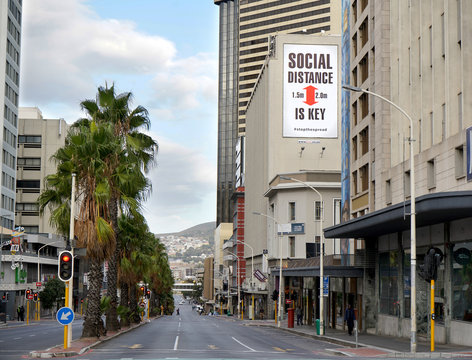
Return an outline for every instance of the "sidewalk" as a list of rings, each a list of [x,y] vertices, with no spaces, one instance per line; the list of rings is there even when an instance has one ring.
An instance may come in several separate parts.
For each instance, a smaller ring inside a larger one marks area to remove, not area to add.
[[[316,330],[314,326],[310,326],[304,325],[300,326],[294,325],[294,328],[287,328],[287,320],[285,319],[281,324],[280,330],[297,334],[301,336],[307,336],[315,339],[332,343],[340,347],[333,346],[330,350],[334,353],[357,357],[406,358],[472,358],[472,348],[458,345],[448,344],[435,344],[435,352],[430,353],[430,342],[418,338],[417,345],[417,351],[414,357],[410,352],[410,339],[387,336],[368,334],[363,333],[358,335],[357,349],[355,335],[349,336],[346,331],[327,328],[325,336],[316,335]],[[243,324],[249,326],[263,326],[277,328],[277,323],[273,320],[242,320]],[[230,318],[238,320],[235,316]]]
[[[122,334],[132,330],[148,323],[155,318],[150,319],[152,320],[145,320],[138,324],[134,324],[127,328],[122,329],[116,332],[107,332],[107,336],[103,336],[98,339],[94,337],[92,338],[82,338],[75,340],[71,341],[71,346],[66,349],[65,350],[63,344],[55,346],[45,350],[39,351],[33,351],[28,355],[32,358],[43,358],[64,357],[68,357],[80,355],[88,351],[93,347],[99,344],[112,339]]]

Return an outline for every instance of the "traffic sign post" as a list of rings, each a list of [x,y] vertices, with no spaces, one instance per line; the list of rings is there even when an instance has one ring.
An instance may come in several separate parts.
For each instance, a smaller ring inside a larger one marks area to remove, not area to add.
[[[56,315],[56,318],[58,322],[62,325],[67,325],[71,324],[74,319],[74,313],[71,308],[67,307],[63,307],[58,310],[58,311]]]

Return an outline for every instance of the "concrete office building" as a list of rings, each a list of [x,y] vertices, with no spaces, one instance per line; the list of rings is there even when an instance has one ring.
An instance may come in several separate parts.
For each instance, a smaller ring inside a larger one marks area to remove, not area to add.
[[[351,85],[367,89],[389,99],[402,108],[412,118],[414,139],[410,139],[410,121],[403,115],[383,100],[358,92],[350,92],[350,135],[343,134],[349,138],[351,156],[350,167],[350,210],[351,220],[326,230],[326,237],[361,238],[372,257],[372,267],[366,270],[363,284],[364,298],[365,329],[374,333],[411,337],[410,304],[411,293],[410,264],[410,212],[411,190],[410,145],[414,151],[417,231],[416,238],[417,264],[421,266],[425,253],[432,247],[444,255],[435,285],[434,308],[436,319],[435,340],[441,342],[471,345],[472,315],[472,295],[470,285],[470,269],[472,265],[472,219],[470,213],[472,206],[472,170],[466,160],[470,158],[470,134],[472,105],[470,77],[472,73],[472,45],[468,35],[472,33],[472,3],[464,0],[437,2],[403,2],[372,0],[351,1],[344,7],[346,16],[351,59],[348,80]],[[417,336],[430,336],[430,297],[429,284],[416,274]]]
[[[246,107],[270,47],[270,37],[277,34],[318,34],[323,31],[327,34],[341,34],[341,7],[339,2],[326,0],[307,1],[251,0],[213,0],[220,9],[219,72],[218,125],[218,169],[217,192],[217,225],[221,222],[231,222],[233,217],[233,211],[231,199],[234,188],[235,166],[235,147],[238,136],[244,135],[246,128]]]
[[[0,140],[2,151],[1,205],[0,216],[2,226],[9,229],[13,229],[14,221],[15,188],[16,176],[16,143],[17,139],[19,90],[21,39],[22,5],[20,0],[11,0],[7,1],[2,1],[0,5],[0,50],[0,64],[7,70],[0,73],[1,94],[5,94],[0,99],[0,106],[4,110],[3,121],[3,135]]]
[[[340,36],[279,35],[274,38],[274,49],[267,58],[248,104],[246,136],[246,152],[251,155],[246,157],[245,206],[245,242],[254,249],[254,268],[271,277],[269,288],[263,291],[262,281],[256,280],[256,288],[251,290],[261,302],[266,301],[269,313],[273,314],[273,301],[267,301],[268,296],[274,289],[278,291],[278,271],[274,272],[282,257],[285,269],[288,259],[305,259],[319,255],[320,234],[323,227],[334,225],[340,218],[340,174],[341,160],[339,128],[340,122],[340,88],[337,76],[341,70],[337,61],[340,56]],[[301,229],[279,238],[277,234],[277,224],[299,224]],[[307,76],[302,83],[295,71],[300,74],[325,75],[333,76],[331,81],[317,83],[314,77]],[[335,252],[335,246],[333,241],[324,251],[331,256]],[[323,206],[318,195],[309,186],[316,188],[323,196]],[[283,180],[280,175],[303,181],[306,185],[293,180]],[[318,88],[312,94],[315,103],[310,103],[310,89]],[[325,70],[318,60],[327,61]],[[251,253],[245,250],[246,260]],[[311,290],[316,291],[316,287],[312,286]],[[254,212],[265,214],[258,216]]]
[[[56,234],[56,230],[49,223],[50,212],[47,208],[44,214],[40,216],[37,202],[41,189],[44,189],[44,178],[48,175],[56,172],[56,165],[50,158],[60,147],[64,145],[68,127],[64,119],[44,119],[39,109],[34,107],[19,109],[16,194],[16,213],[15,224],[24,228],[25,233],[21,238],[20,252],[11,252],[8,246],[4,247],[1,260],[1,268],[2,278],[0,282],[0,294],[8,294],[7,313],[10,317],[14,316],[16,307],[25,303],[24,290],[29,289],[37,290],[36,282],[45,282],[49,279],[57,277],[57,261],[58,251],[64,248],[65,244],[63,236]]]

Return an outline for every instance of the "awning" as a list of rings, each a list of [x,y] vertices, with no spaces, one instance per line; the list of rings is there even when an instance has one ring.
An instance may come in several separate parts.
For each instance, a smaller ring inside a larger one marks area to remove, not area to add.
[[[347,221],[341,224],[330,227],[324,229],[324,238],[371,238],[386,234],[400,232],[410,228],[410,200],[405,203],[399,203],[365,215],[361,217]],[[472,217],[472,191],[459,191],[455,192],[444,192],[424,195],[416,198],[416,219],[417,227],[426,226],[465,218]]]
[[[364,273],[364,269],[350,266],[324,266],[323,268],[324,276],[335,277],[358,278],[362,278]],[[319,266],[315,267],[297,268],[288,268],[282,269],[283,276],[289,276],[296,277],[294,276],[305,277],[320,277],[320,271]],[[278,268],[274,271],[278,276]]]

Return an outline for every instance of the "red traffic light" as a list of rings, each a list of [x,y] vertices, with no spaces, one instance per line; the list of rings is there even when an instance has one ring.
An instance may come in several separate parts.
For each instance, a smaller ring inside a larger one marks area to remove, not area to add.
[[[26,295],[30,295],[31,291],[32,290],[26,290]]]
[[[62,258],[61,260],[65,262],[69,262],[70,260],[70,256],[67,254],[63,254]]]
[[[145,289],[145,288],[146,287],[142,286],[141,285],[140,289],[144,294]]]

